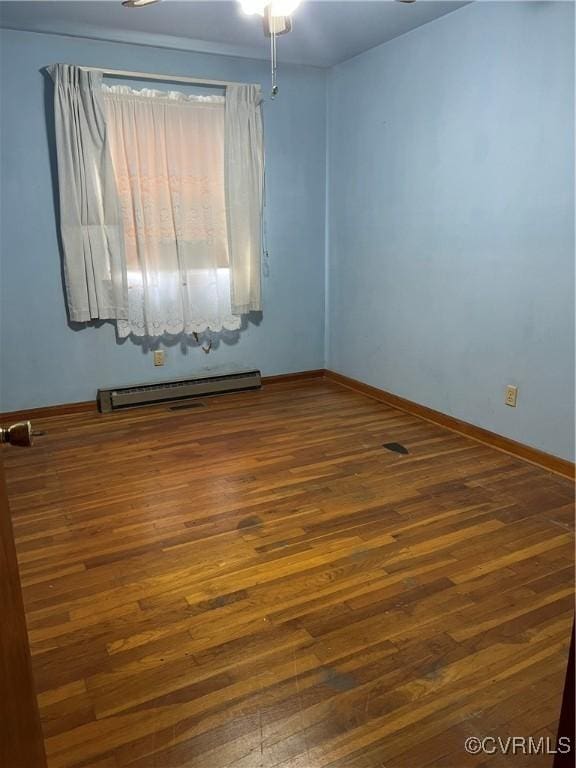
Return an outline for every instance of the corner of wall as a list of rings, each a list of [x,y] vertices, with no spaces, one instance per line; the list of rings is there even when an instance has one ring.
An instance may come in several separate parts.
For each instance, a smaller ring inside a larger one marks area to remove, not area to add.
[[[325,186],[324,193],[324,340],[323,361],[325,369],[329,367],[330,355],[330,287],[329,282],[330,266],[330,129],[330,93],[332,81],[332,67],[326,71],[325,88],[325,175],[324,182]]]

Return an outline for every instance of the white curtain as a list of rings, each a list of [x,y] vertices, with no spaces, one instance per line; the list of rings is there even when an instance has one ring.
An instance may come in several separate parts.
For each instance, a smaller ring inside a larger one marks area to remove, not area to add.
[[[189,96],[176,92],[164,92],[147,89],[135,91],[125,86],[103,87],[108,134],[123,218],[126,261],[128,272],[128,318],[117,322],[119,335],[158,335],[238,329],[242,319],[231,310],[230,270],[224,184],[224,147],[225,119],[224,98],[219,96]]]
[[[63,252],[63,263],[69,316],[72,321],[85,322],[95,319],[114,319],[127,317],[127,289],[121,218],[113,171],[107,144],[107,135],[101,95],[101,75],[68,65],[55,65],[48,70],[54,82],[54,106],[60,206],[60,224]]]
[[[261,251],[264,163],[260,89],[253,85],[227,86],[226,93],[225,169],[226,177],[226,195],[231,275],[231,302],[234,315],[261,310]]]

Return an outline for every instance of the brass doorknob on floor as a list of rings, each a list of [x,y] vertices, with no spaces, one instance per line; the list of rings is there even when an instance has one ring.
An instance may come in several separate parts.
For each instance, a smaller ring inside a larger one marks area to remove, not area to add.
[[[32,426],[30,421],[25,421],[21,422],[18,422],[6,428],[0,427],[0,443],[7,443],[14,446],[25,447],[30,447],[32,444]]]

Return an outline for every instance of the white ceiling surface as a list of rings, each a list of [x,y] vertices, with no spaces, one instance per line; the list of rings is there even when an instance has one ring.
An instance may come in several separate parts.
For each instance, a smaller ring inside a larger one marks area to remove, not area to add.
[[[158,4],[136,9],[122,7],[120,0],[66,0],[8,0],[0,3],[0,26],[42,32],[69,34],[91,38],[150,44],[187,50],[207,51],[254,58],[268,58],[269,42],[263,35],[261,17],[244,15],[236,0],[163,0]],[[426,0],[408,4],[387,0],[304,0],[293,16],[293,32],[278,39],[278,57],[280,61],[327,67],[345,60],[463,6],[467,2]]]

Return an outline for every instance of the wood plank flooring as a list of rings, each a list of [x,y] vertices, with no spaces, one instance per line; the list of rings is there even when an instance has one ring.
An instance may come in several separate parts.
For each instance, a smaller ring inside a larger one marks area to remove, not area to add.
[[[204,406],[177,410],[164,406],[109,415],[75,414],[35,422],[42,433],[32,450],[4,452],[36,681],[50,768],[462,768],[466,766],[551,766],[551,755],[466,755],[466,736],[555,736],[573,612],[573,487],[570,481],[325,381],[266,386],[262,391],[203,400]],[[382,447],[397,442],[409,450],[405,456]]]

